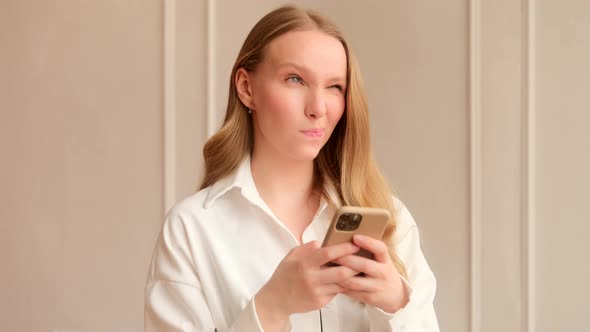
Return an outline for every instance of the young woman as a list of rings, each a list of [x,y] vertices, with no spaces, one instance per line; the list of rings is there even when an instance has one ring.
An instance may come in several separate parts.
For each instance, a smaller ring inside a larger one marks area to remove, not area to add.
[[[232,71],[226,117],[222,127],[204,147],[205,175],[199,191],[179,203],[169,212],[155,249],[146,287],[145,324],[148,331],[439,331],[433,306],[435,279],[421,252],[417,227],[411,215],[401,202],[392,196],[374,162],[370,149],[367,103],[358,65],[348,44],[334,25],[318,14],[286,5],[268,14],[257,23],[244,42]],[[336,207],[342,205],[388,208],[392,213],[390,232],[381,240],[356,235],[352,243],[320,247]],[[361,247],[375,254],[373,260],[354,255]]]

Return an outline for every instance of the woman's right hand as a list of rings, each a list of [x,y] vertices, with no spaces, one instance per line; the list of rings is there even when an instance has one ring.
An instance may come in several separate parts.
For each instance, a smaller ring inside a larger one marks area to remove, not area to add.
[[[325,264],[337,259],[357,252],[360,248],[352,243],[344,243],[323,248],[322,249],[317,241],[312,241],[292,249],[289,253],[281,262],[270,279],[257,294],[255,298],[256,311],[260,322],[265,331],[282,331],[286,325],[290,314],[301,313],[320,309],[332,300],[334,296],[343,290],[338,283],[354,276],[359,272],[344,266],[325,267]]]

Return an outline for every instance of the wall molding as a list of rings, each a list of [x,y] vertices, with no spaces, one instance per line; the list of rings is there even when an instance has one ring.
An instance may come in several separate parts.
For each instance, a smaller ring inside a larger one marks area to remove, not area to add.
[[[521,197],[521,221],[521,274],[522,324],[521,331],[532,332],[536,331],[535,305],[536,301],[535,286],[535,158],[535,48],[535,16],[536,0],[524,0],[523,5],[523,48],[522,52],[523,56],[522,90],[522,117],[521,126],[522,140]]]
[[[176,86],[175,82],[176,78],[175,72],[176,68],[175,58],[176,44],[176,0],[164,0],[163,4],[164,20],[164,27],[163,74],[164,78],[163,89],[163,96],[164,100],[163,111],[164,133],[163,131],[164,143],[164,214],[166,214],[176,201]]]
[[[480,0],[469,0],[469,86],[470,146],[470,323],[470,332],[480,332],[482,328],[482,238],[481,230],[482,210],[482,157],[481,153],[482,145],[481,115],[482,111],[481,76],[481,5]]]
[[[535,122],[535,0],[524,0],[519,4],[522,6],[520,51],[521,55],[520,92],[521,105],[520,144],[521,148],[520,163],[520,235],[519,239],[520,255],[520,332],[536,332],[535,305],[536,301],[535,264]],[[483,236],[482,232],[483,212],[483,170],[483,125],[482,121],[483,111],[483,81],[482,72],[484,68],[482,63],[483,55],[482,41],[483,17],[481,0],[469,0],[469,67],[470,165],[470,314],[469,331],[474,332],[485,331],[483,305],[484,301],[482,297],[484,284],[483,271],[487,263],[483,261]]]

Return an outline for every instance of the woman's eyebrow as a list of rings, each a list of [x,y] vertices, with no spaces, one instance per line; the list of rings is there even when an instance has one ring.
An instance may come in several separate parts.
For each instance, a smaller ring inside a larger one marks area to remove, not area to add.
[[[277,65],[277,68],[292,67],[293,67],[298,70],[306,72],[309,71],[306,67],[293,62],[282,62]]]

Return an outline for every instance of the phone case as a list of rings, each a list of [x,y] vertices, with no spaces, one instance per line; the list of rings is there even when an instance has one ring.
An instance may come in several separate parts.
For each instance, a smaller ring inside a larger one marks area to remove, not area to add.
[[[353,234],[360,234],[369,236],[381,240],[387,225],[391,217],[389,210],[381,208],[372,208],[349,206],[343,206],[338,208],[334,216],[322,245],[322,246],[326,246],[348,242],[352,242]],[[337,223],[341,216],[346,213],[351,214],[358,214],[362,216],[362,219],[357,229],[351,231],[341,230],[337,229]],[[369,258],[373,258],[371,253],[363,249],[355,254]]]

